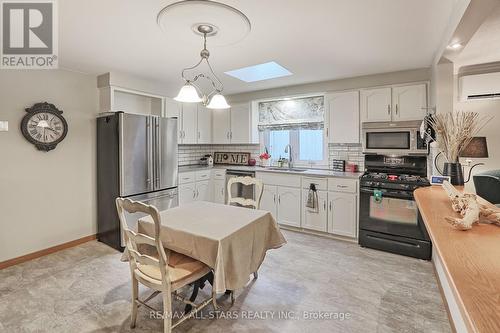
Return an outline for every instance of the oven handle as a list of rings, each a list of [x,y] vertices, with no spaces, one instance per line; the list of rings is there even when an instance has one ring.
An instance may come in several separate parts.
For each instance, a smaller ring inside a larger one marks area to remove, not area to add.
[[[396,192],[390,191],[386,191],[382,190],[382,197],[396,198],[401,199],[405,199],[414,200],[413,194],[412,194],[409,196],[402,195]],[[360,188],[360,192],[362,193],[373,194],[374,189],[366,188]]]
[[[376,240],[388,243],[393,243],[395,242],[403,246],[415,248],[420,248],[420,245],[418,244],[411,243],[393,239],[388,239],[367,234],[366,237],[369,238],[376,239]]]

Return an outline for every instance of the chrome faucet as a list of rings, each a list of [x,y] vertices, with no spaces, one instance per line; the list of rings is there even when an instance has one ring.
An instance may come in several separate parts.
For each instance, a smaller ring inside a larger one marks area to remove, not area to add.
[[[285,147],[285,151],[283,152],[288,153],[289,153],[289,168],[293,168],[293,163],[292,150],[292,146],[289,144],[288,143]]]

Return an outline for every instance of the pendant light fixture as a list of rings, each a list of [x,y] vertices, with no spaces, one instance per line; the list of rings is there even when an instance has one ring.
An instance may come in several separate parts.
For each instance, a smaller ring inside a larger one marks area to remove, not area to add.
[[[203,48],[200,52],[201,59],[199,61],[196,65],[183,69],[181,75],[185,82],[184,86],[180,89],[179,94],[174,99],[179,102],[194,103],[202,102],[207,108],[214,109],[226,109],[230,107],[222,93],[224,87],[222,83],[216,75],[213,70],[209,60],[210,53],[207,48],[207,35],[212,35],[216,33],[214,27],[208,24],[199,24],[196,28],[199,33],[203,35]],[[200,66],[205,61],[209,70],[209,74],[207,75],[200,73],[191,78],[186,77],[186,72],[193,70]],[[204,79],[210,82],[212,89],[209,93],[203,93],[197,83],[198,79]]]
[[[193,32],[203,38],[203,48],[200,53],[201,58],[196,65],[181,70],[184,83],[175,99],[180,102],[191,103],[197,103],[202,102],[208,109],[226,109],[230,107],[222,93],[224,88],[222,83],[214,72],[209,61],[210,53],[207,48],[207,38],[209,37],[212,44],[218,46],[227,46],[234,45],[244,39],[251,32],[251,23],[247,16],[236,8],[214,0],[181,0],[167,5],[157,14],[157,23],[171,42],[180,45],[191,39]],[[208,71],[202,72],[199,67],[202,63],[206,63]],[[208,82],[208,84],[199,85],[202,82]],[[218,22],[210,22],[216,18]],[[210,91],[202,91],[202,85],[204,89]],[[199,71],[193,73],[194,69]]]

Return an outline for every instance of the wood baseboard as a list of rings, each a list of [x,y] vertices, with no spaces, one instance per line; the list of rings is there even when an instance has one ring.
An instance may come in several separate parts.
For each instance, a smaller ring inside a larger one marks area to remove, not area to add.
[[[4,261],[0,263],[0,270],[8,267],[22,263],[28,261],[44,256],[66,249],[91,241],[96,239],[96,235],[91,235],[82,238],[71,241],[48,248],[25,255]]]

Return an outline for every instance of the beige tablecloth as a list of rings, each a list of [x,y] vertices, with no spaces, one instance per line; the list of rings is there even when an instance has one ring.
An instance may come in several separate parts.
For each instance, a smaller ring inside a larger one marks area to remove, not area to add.
[[[216,292],[221,293],[227,289],[232,290],[243,288],[248,281],[250,274],[258,270],[264,259],[267,250],[281,247],[286,241],[279,229],[275,220],[269,212],[206,202],[196,202],[160,212],[162,222],[161,239],[165,247],[194,258],[206,264],[214,270],[214,277]],[[153,221],[149,216],[138,220],[138,231],[154,237]]]

